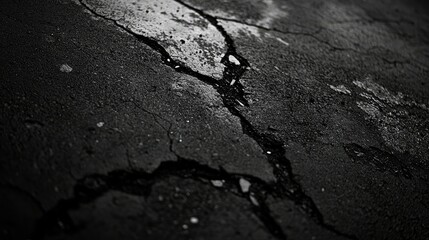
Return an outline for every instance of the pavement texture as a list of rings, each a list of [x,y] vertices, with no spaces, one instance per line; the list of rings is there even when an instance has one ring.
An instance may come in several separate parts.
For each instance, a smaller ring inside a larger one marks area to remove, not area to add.
[[[425,1],[387,0],[372,1],[330,0],[323,1],[309,0],[71,0],[19,1],[4,0],[0,9],[0,110],[0,239],[429,239],[429,8]]]

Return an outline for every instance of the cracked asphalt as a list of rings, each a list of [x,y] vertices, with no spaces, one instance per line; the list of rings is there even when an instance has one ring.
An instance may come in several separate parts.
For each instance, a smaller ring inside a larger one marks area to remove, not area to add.
[[[429,239],[429,6],[425,1],[385,0],[373,1],[355,0],[254,0],[71,0],[17,1],[5,0],[0,9],[0,100],[0,239],[360,239]]]

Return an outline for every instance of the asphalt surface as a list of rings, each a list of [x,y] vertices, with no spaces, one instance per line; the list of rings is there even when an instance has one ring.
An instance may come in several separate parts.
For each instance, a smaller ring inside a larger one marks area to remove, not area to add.
[[[425,1],[361,1],[331,0],[327,1],[243,0],[226,1],[180,0],[82,0],[6,1],[0,7],[0,110],[0,239],[429,239],[429,9]]]

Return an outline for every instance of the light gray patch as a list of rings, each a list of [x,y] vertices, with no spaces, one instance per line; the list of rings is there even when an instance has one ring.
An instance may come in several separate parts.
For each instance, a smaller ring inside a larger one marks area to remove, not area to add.
[[[378,123],[377,126],[380,132],[382,137],[385,142],[396,150],[402,152],[406,151],[406,144],[407,140],[403,138],[406,134],[404,130],[399,127],[399,120],[392,116],[388,116],[382,113],[379,107],[374,103],[364,102],[358,101],[357,104],[359,108],[369,115],[370,119],[375,122]]]
[[[265,33],[260,31],[258,28],[244,24],[235,22],[226,21],[222,20],[218,20],[219,24],[230,34],[235,37],[250,36],[257,38],[259,40],[261,40],[261,37],[265,35]]]
[[[133,1],[123,0],[83,0],[84,4],[98,14],[106,18],[114,21],[119,25],[137,34],[150,38],[156,39],[174,59],[184,63],[193,70],[205,75],[212,76],[219,79],[223,76],[224,65],[220,62],[227,48],[224,38],[218,30],[204,18],[199,15],[194,11],[174,1],[162,0]]]
[[[287,17],[287,13],[284,6],[279,6],[272,0],[264,0],[262,1],[266,4],[266,8],[262,10],[262,14],[263,18],[257,21],[256,24],[267,28],[271,28],[273,22],[277,19]]]
[[[392,93],[388,90],[382,86],[373,81],[371,77],[369,76],[362,81],[353,81],[353,84],[366,91],[363,96],[367,98],[371,98],[375,101],[379,102],[381,101],[387,104],[401,106],[414,106],[419,108],[423,110],[429,110],[425,104],[420,104],[413,100],[406,100],[404,93],[399,92],[396,94]],[[372,94],[375,97],[371,97],[368,93]]]
[[[351,91],[347,89],[344,85],[332,86],[334,85],[328,85],[331,89],[337,92],[349,95],[351,94]]]
[[[374,82],[370,76],[361,81],[354,81],[353,84],[365,91],[359,94],[366,101],[357,101],[357,106],[368,115],[370,120],[376,125],[385,143],[397,151],[402,152],[409,151],[413,154],[422,154],[426,151],[424,146],[427,141],[427,135],[419,131],[424,125],[425,120],[409,114],[410,107],[414,107],[423,113],[428,110],[424,104],[417,103],[413,100],[401,93],[393,93],[382,86]]]
[[[246,5],[247,8],[254,12],[254,14],[243,16],[241,9],[237,11],[237,8],[231,7],[226,9],[226,6],[229,6],[228,1],[223,1],[223,3],[220,3],[223,7],[211,9],[207,9],[201,4],[196,3],[193,1],[188,1],[188,4],[199,4],[198,8],[203,9],[207,13],[213,16],[225,19],[228,19],[245,22],[249,24],[256,25],[266,28],[271,28],[274,21],[288,16],[288,8],[285,4],[281,4],[275,1],[271,0],[263,0],[261,1],[241,1],[237,2],[235,6],[239,6],[237,5],[240,4]]]

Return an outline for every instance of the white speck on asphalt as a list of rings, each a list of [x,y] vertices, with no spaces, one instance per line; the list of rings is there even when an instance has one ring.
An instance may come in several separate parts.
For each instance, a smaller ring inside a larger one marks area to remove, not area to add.
[[[289,43],[280,38],[276,38],[277,40],[287,46],[289,46]]]
[[[244,107],[244,104],[242,103],[238,100],[236,100],[240,105]]]
[[[270,155],[272,152],[270,151],[265,152]]]
[[[190,220],[191,223],[193,224],[197,224],[199,221],[199,219],[195,217],[191,217]]]
[[[254,196],[250,195],[250,197],[249,197],[251,202],[252,202],[253,205],[258,206],[259,206],[259,202],[257,200]]]
[[[332,85],[329,85],[330,88],[335,91],[338,92],[345,94],[346,94],[350,95],[351,93],[351,91],[347,89],[344,85],[339,85],[336,87]]]
[[[243,193],[244,193],[248,192],[251,185],[251,183],[245,179],[244,178],[240,178],[239,183],[240,186]]]
[[[60,71],[62,72],[69,73],[73,70],[73,68],[67,64],[62,64],[60,67]]]
[[[100,128],[104,126],[104,122],[99,122],[95,125],[98,125],[96,126]]]
[[[182,227],[182,228],[186,230],[187,228],[188,230],[188,225],[187,224],[183,224]]]
[[[223,185],[223,180],[211,180],[212,185],[216,187],[222,187]]]

